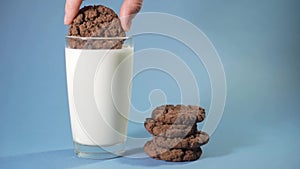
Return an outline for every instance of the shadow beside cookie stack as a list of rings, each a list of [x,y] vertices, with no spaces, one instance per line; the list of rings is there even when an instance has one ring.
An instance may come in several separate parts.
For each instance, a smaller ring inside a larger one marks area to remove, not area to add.
[[[177,162],[188,161],[193,161],[199,159],[202,153],[201,146],[205,144],[209,141],[209,135],[202,131],[197,131],[197,123],[203,121],[205,117],[205,110],[199,106],[171,105],[164,105],[154,109],[152,113],[151,118],[147,118],[144,125],[147,131],[153,135],[153,139],[147,142],[144,146],[144,151],[152,158],[161,160]]]

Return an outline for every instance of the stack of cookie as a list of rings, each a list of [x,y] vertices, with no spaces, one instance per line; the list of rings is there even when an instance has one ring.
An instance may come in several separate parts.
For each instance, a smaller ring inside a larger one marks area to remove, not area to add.
[[[202,131],[197,131],[197,123],[203,121],[205,117],[205,110],[199,106],[171,105],[164,105],[154,109],[152,113],[152,117],[146,119],[144,125],[148,132],[153,135],[153,139],[147,142],[144,146],[144,151],[152,158],[161,160],[177,162],[186,161],[191,161],[199,159],[202,153],[200,146],[206,144],[209,140],[209,135]]]

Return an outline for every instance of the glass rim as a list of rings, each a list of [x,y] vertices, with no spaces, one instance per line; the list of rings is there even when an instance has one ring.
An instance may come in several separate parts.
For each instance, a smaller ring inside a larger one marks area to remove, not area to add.
[[[69,35],[65,36],[65,38],[71,39],[75,39],[88,40],[123,40],[132,39],[133,36],[117,37],[89,37],[73,36],[67,36]]]

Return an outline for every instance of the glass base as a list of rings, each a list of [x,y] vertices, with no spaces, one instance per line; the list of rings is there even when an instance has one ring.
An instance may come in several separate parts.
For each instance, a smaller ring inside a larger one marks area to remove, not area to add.
[[[88,145],[84,145],[76,142],[74,142],[74,146],[76,155],[81,158],[96,159],[109,159],[119,157],[124,155],[125,151],[125,145],[126,144],[122,143],[116,145],[108,146],[103,147],[95,145],[95,146]]]

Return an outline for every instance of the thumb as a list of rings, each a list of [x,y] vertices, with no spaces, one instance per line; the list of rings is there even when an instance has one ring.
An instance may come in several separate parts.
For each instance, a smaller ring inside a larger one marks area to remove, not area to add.
[[[82,2],[82,0],[66,0],[65,8],[65,12],[64,23],[67,25],[71,24],[72,21],[77,14],[79,10],[80,6]]]
[[[123,4],[122,4],[120,12],[120,16],[121,24],[123,28],[125,31],[129,31],[131,24],[131,22],[134,17],[140,10],[142,6],[143,0],[124,0]]]

